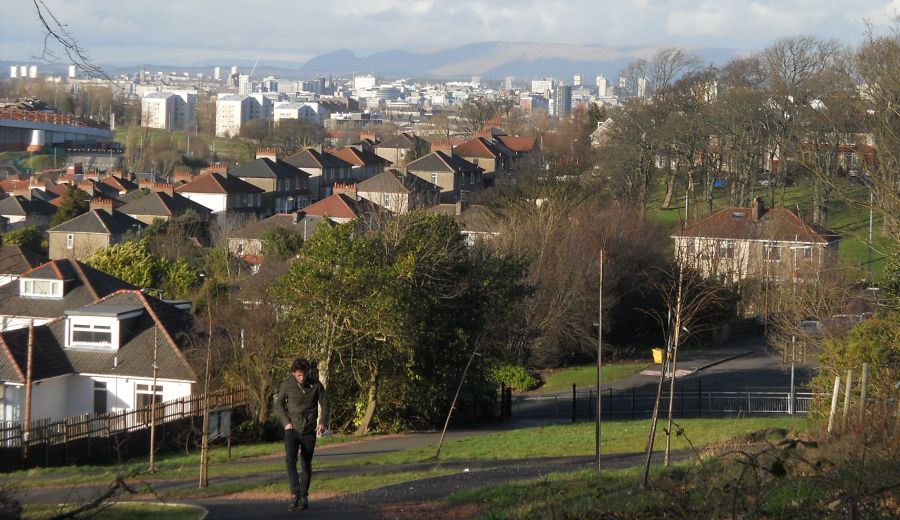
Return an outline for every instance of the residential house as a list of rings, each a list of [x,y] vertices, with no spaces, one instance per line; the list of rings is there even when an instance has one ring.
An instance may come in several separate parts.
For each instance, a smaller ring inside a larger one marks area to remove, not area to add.
[[[409,162],[430,152],[431,148],[429,142],[413,134],[403,132],[375,145],[374,150],[376,154],[390,162],[396,167],[402,166]]]
[[[334,156],[352,165],[351,170],[351,178],[355,181],[362,181],[375,176],[383,172],[385,168],[391,166],[391,162],[372,152],[359,148],[351,147],[347,147],[330,152]]]
[[[200,220],[209,221],[212,213],[210,209],[177,193],[171,195],[165,192],[151,192],[120,207],[118,211],[149,225],[158,219],[164,221],[183,215],[188,212],[193,212]]]
[[[16,195],[0,200],[0,216],[7,218],[10,225],[32,226],[43,227],[49,226],[54,214],[56,213],[57,207],[40,199],[29,199],[20,195]]]
[[[406,165],[406,173],[415,175],[441,188],[441,202],[451,203],[466,199],[467,193],[482,190],[482,169],[461,157],[438,150],[414,161]]]
[[[497,216],[485,206],[477,205],[469,205],[463,202],[458,202],[454,204],[440,204],[427,209],[431,212],[453,216],[459,226],[461,234],[465,237],[466,245],[471,246],[482,240],[488,240],[499,235]]]
[[[0,287],[0,330],[4,331],[27,327],[33,319],[34,325],[41,325],[63,315],[66,310],[77,308],[87,305],[120,289],[136,289],[130,284],[75,260],[64,259],[50,261],[19,274],[17,283],[10,283]]]
[[[306,215],[301,212],[295,212],[286,214],[277,214],[262,220],[251,223],[235,231],[228,239],[228,248],[232,255],[242,259],[256,269],[264,262],[263,239],[266,233],[276,228],[282,228],[298,232],[304,242],[311,237],[321,223],[333,224],[329,219],[316,215]]]
[[[799,281],[813,273],[836,264],[840,237],[836,233],[804,221],[786,208],[765,208],[761,198],[757,198],[751,207],[736,207],[726,208],[688,226],[680,233],[673,236],[676,255],[708,276],[735,283],[746,278],[767,279],[780,282],[789,278]]]
[[[402,214],[418,208],[433,206],[439,202],[440,191],[439,187],[415,175],[402,173],[395,170],[388,170],[357,184],[356,189],[357,195],[378,205],[396,214]]]
[[[111,209],[111,205],[104,209],[98,209],[98,204],[93,204],[93,209],[81,215],[54,227],[48,230],[49,240],[49,257],[53,259],[76,258],[85,258],[104,248],[120,243],[141,230],[146,224],[118,211]]]
[[[241,164],[229,174],[263,190],[262,199],[262,214],[285,213],[307,205],[311,202],[308,186],[310,174],[282,160],[278,159],[274,148],[259,149],[256,160]]]
[[[107,176],[100,182],[111,187],[117,192],[119,196],[125,195],[138,189],[138,185],[130,180],[119,176]]]
[[[611,130],[613,125],[613,121],[611,118],[607,118],[604,122],[597,121],[597,127],[590,135],[591,147],[596,149],[602,146],[605,142],[609,133]]]
[[[336,182],[346,182],[352,178],[352,165],[345,161],[331,154],[320,152],[311,148],[307,148],[285,159],[285,162],[310,174],[308,181],[308,188],[314,200],[319,200],[331,195],[333,191],[333,187]]]
[[[0,388],[3,399],[0,409],[0,422],[22,422],[26,416],[26,406],[30,406],[30,419],[58,419],[79,414],[115,412],[145,408],[154,401],[161,402],[189,396],[197,377],[184,355],[187,334],[191,321],[190,311],[182,306],[154,298],[136,290],[120,290],[86,306],[67,310],[65,314],[43,325],[0,333]],[[31,378],[30,403],[26,402],[29,349],[31,353],[33,372]]]
[[[531,165],[538,164],[540,153],[539,142],[536,137],[522,136],[495,135],[493,139],[512,151],[511,169],[520,169],[527,164]]]
[[[19,245],[4,245],[0,247],[0,286],[4,286],[19,279],[19,276],[35,267],[39,263],[36,256],[23,250]]]
[[[363,199],[357,199],[343,193],[337,193],[301,209],[300,213],[302,217],[308,216],[324,218],[340,224],[351,221],[365,220],[383,215],[383,211],[370,201]]]
[[[512,160],[515,153],[500,142],[492,140],[478,134],[476,137],[452,149],[452,153],[464,159],[481,168],[484,175],[498,173],[507,171],[511,169]]]
[[[175,189],[175,192],[211,210],[214,216],[220,219],[231,213],[262,213],[262,195],[264,190],[229,174],[222,174],[212,171],[197,176],[194,180]]]

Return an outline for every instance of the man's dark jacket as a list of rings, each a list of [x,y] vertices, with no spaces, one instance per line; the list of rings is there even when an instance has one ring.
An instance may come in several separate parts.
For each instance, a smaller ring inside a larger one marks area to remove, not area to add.
[[[307,378],[303,385],[299,384],[292,376],[282,382],[275,397],[275,412],[284,427],[290,423],[298,431],[302,433],[310,433],[315,432],[319,413],[318,409],[321,405],[322,415],[321,423],[327,426],[329,412],[325,388],[322,383],[313,378]]]

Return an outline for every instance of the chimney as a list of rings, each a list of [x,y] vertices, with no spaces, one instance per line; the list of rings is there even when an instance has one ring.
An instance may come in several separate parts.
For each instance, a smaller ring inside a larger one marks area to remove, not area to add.
[[[375,132],[373,131],[361,131],[360,134],[360,140],[366,140],[366,139],[370,140],[374,142],[377,142],[377,136]]]
[[[256,155],[256,159],[267,158],[274,162],[278,161],[277,160],[277,152],[276,148],[272,147],[263,147],[257,149]]]
[[[90,180],[85,180],[78,183],[77,188],[93,196],[94,190],[94,182]]]
[[[474,132],[473,138],[483,137],[489,141],[493,140],[493,134],[491,130],[487,128]]]
[[[756,197],[753,202],[751,208],[751,219],[754,221],[758,221],[762,217],[765,212],[765,208],[764,203],[762,197]]]
[[[121,205],[121,203],[117,204],[115,200],[105,197],[99,196],[92,198],[89,204],[90,210],[101,210],[105,211],[110,214],[112,214],[113,209]]]
[[[333,185],[333,194],[337,195],[338,194],[342,193],[354,199],[357,199],[357,189],[355,184],[346,183],[337,183]]]
[[[190,183],[193,179],[193,174],[188,171],[183,171],[181,172],[176,172],[174,176],[174,181],[177,183],[182,182],[186,183]]]
[[[148,179],[139,179],[138,184],[139,188],[142,189],[146,189],[152,191],[154,186],[154,182]]]
[[[436,140],[431,143],[431,152],[441,151],[448,155],[452,155],[453,144],[451,140],[446,139],[444,140]]]
[[[213,172],[218,173],[223,175],[227,174],[228,170],[227,164],[220,162],[218,162],[200,170],[201,175],[208,172]]]
[[[174,185],[171,183],[154,183],[150,188],[152,191],[165,193],[171,196],[175,195],[174,194]]]

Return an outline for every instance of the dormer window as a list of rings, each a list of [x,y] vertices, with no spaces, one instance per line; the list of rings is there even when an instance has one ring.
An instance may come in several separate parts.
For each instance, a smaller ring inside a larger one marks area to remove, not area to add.
[[[40,298],[55,299],[63,297],[63,282],[58,280],[51,280],[29,279],[20,279],[20,296],[26,298]]]
[[[66,324],[65,328],[66,338],[66,348],[109,351],[119,350],[123,338],[130,327],[131,321],[141,315],[144,311],[143,307],[122,305],[95,305],[66,311]]]

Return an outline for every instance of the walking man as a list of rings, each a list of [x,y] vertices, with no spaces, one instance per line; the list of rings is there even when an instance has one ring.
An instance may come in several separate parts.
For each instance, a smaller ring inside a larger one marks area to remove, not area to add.
[[[275,411],[284,428],[285,457],[287,474],[292,494],[289,510],[308,509],[308,494],[312,471],[311,466],[317,435],[322,435],[326,432],[329,413],[325,387],[316,379],[310,376],[310,362],[304,358],[296,358],[291,367],[291,376],[283,381],[275,397]],[[300,474],[297,470],[298,452],[300,461]]]

